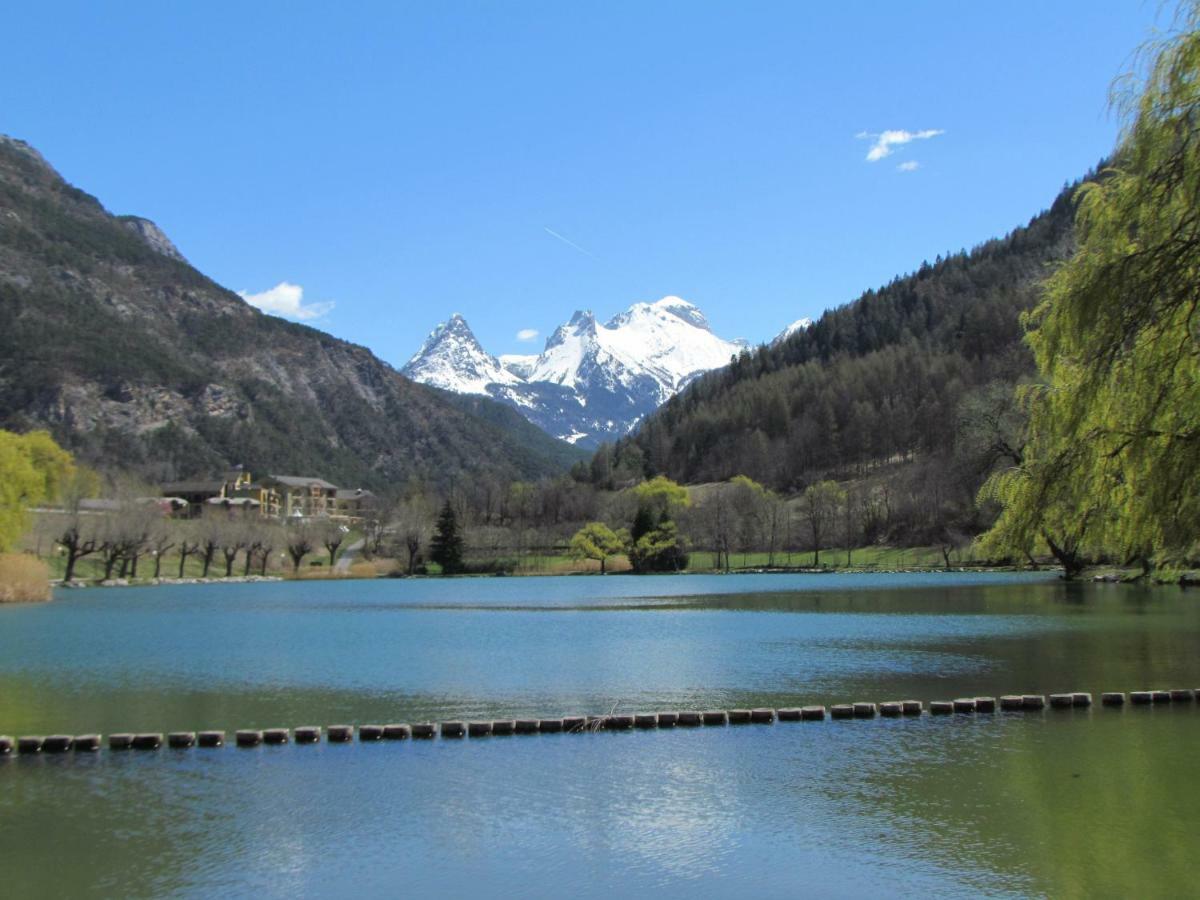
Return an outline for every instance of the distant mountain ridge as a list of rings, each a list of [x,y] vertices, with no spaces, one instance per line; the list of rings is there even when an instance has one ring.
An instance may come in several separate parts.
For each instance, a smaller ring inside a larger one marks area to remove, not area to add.
[[[464,318],[457,313],[433,330],[402,371],[416,381],[460,393],[485,395],[510,405],[548,433],[587,448],[625,435],[644,417],[701,374],[726,364],[748,345],[743,341],[727,341],[714,334],[702,312],[694,305],[673,295],[651,303],[637,303],[600,325],[591,311],[580,310],[552,333],[540,354],[493,356],[481,346]]]
[[[135,470],[149,479],[166,480],[206,475],[240,463],[250,468],[319,476],[340,484],[386,490],[415,477],[443,483],[465,474],[533,478],[565,471],[580,453],[549,437],[508,408],[483,399],[454,396],[411,382],[366,349],[308,327],[264,314],[193,268],[155,223],[138,217],[110,215],[95,198],[65,182],[33,147],[0,134],[0,429],[46,428],[89,464]]]

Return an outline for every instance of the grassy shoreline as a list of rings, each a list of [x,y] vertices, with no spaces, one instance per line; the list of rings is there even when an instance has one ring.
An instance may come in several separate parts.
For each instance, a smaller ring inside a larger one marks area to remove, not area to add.
[[[733,553],[729,570],[713,568],[713,555],[705,551],[692,551],[687,569],[663,575],[786,574],[889,574],[965,572],[1040,572],[1061,576],[1061,567],[1048,564],[1034,569],[1028,566],[998,565],[953,554],[948,567],[939,547],[871,547],[823,550],[820,555],[821,566],[812,566],[812,553]],[[86,558],[77,567],[75,583],[64,587],[101,586],[170,586],[180,584],[254,583],[264,581],[360,580],[382,578],[443,578],[436,565],[430,565],[422,574],[406,575],[401,561],[389,558],[356,559],[348,571],[338,571],[323,560],[321,565],[307,565],[294,572],[289,564],[274,561],[263,576],[257,569],[246,574],[243,566],[235,566],[229,577],[224,574],[224,564],[214,564],[205,578],[197,559],[188,559],[181,576],[177,559],[164,559],[158,578],[153,577],[154,559],[142,559],[137,578],[114,579],[111,583],[102,582],[102,568],[98,559]],[[564,552],[495,559],[481,556],[467,561],[473,570],[453,577],[600,576],[599,564],[595,561],[574,559]],[[1094,566],[1084,571],[1079,580],[1130,584],[1135,583],[1193,586],[1200,584],[1200,572],[1163,570],[1146,575],[1142,570],[1115,566]],[[50,587],[62,587],[63,558],[54,556],[39,560],[28,553],[19,555],[46,569]],[[629,562],[621,555],[608,560],[607,574],[630,574]]]
[[[89,587],[161,587],[204,584],[248,584],[319,581],[392,580],[422,580],[555,577],[603,577],[599,571],[520,571],[466,573],[448,576],[432,573],[409,575],[400,574],[324,573],[320,576],[279,574],[265,576],[241,575],[208,577],[116,579],[108,582],[77,580],[68,586],[57,580],[48,582],[51,587],[70,589]],[[729,576],[753,574],[770,575],[953,574],[971,573],[990,574],[1019,573],[1041,574],[1061,578],[1061,567],[1047,566],[1037,568],[997,565],[976,564],[949,567],[917,566],[889,568],[857,567],[771,567],[722,570],[687,569],[677,572],[648,573],[640,577]],[[1200,573],[1188,572],[1157,573],[1147,577],[1141,570],[1115,570],[1111,567],[1095,567],[1084,572],[1076,581],[1125,585],[1145,584],[1186,587],[1200,586]],[[605,575],[632,575],[632,571],[626,570]]]

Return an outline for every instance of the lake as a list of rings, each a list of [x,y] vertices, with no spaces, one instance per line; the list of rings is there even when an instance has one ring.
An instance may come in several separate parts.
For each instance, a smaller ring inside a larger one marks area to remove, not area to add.
[[[0,760],[0,880],[6,895],[396,894],[410,892],[596,896],[1163,896],[1192,895],[1200,797],[1193,772],[1200,708],[1186,705],[654,731],[360,744],[14,757]],[[988,695],[1200,686],[1200,606],[1181,589],[1065,583],[1044,575],[936,574],[923,575],[772,575],[349,581],[62,591],[51,605],[0,607],[0,734],[252,728],[809,704]]]

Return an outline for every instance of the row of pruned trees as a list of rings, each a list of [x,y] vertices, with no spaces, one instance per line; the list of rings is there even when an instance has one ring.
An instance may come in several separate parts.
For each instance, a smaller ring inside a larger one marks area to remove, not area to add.
[[[266,574],[278,553],[297,572],[304,559],[324,548],[332,567],[348,533],[346,526],[329,520],[306,520],[286,523],[224,510],[211,510],[199,519],[181,520],[170,517],[158,503],[144,499],[112,500],[99,509],[86,509],[80,504],[42,514],[39,524],[39,542],[52,541],[65,562],[63,581],[74,580],[81,559],[96,558],[102,579],[175,576],[183,578],[190,562],[198,564],[201,577]]]

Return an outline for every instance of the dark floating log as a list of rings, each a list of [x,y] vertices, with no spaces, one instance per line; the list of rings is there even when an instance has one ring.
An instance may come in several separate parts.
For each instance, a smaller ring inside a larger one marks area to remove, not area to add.
[[[333,743],[341,743],[350,742],[353,738],[354,730],[352,726],[348,725],[331,725],[326,728],[327,740]]]
[[[46,753],[63,753],[72,749],[74,742],[74,737],[70,735],[50,735],[45,738],[43,745],[43,751]]]
[[[769,724],[775,721],[812,721],[826,718],[826,706],[799,707],[667,712],[533,719],[431,723],[358,726],[359,740],[368,741],[442,737],[451,738],[497,735],[664,728],[753,723]],[[0,756],[15,752],[25,754],[99,751],[103,742],[101,734],[0,737]],[[833,719],[918,716],[924,711],[920,700],[836,704],[827,710]],[[1100,703],[1111,708],[1131,704],[1190,703],[1200,700],[1200,689],[1163,690],[1101,693]],[[930,714],[995,712],[998,700],[991,696],[929,702]],[[220,747],[225,744],[225,731],[169,732],[165,743],[173,748]],[[162,733],[115,733],[108,736],[109,749],[158,749],[165,742]],[[286,727],[261,730],[237,730],[236,745],[249,748],[261,744],[286,744],[293,735]],[[1001,695],[998,706],[1004,710],[1042,710],[1048,705],[1045,695]],[[1049,705],[1055,709],[1088,708],[1094,703],[1091,692],[1050,693]],[[320,726],[300,726],[294,730],[295,743],[317,743],[322,738]],[[340,743],[353,740],[354,728],[348,725],[330,725],[326,730],[329,742]]]

